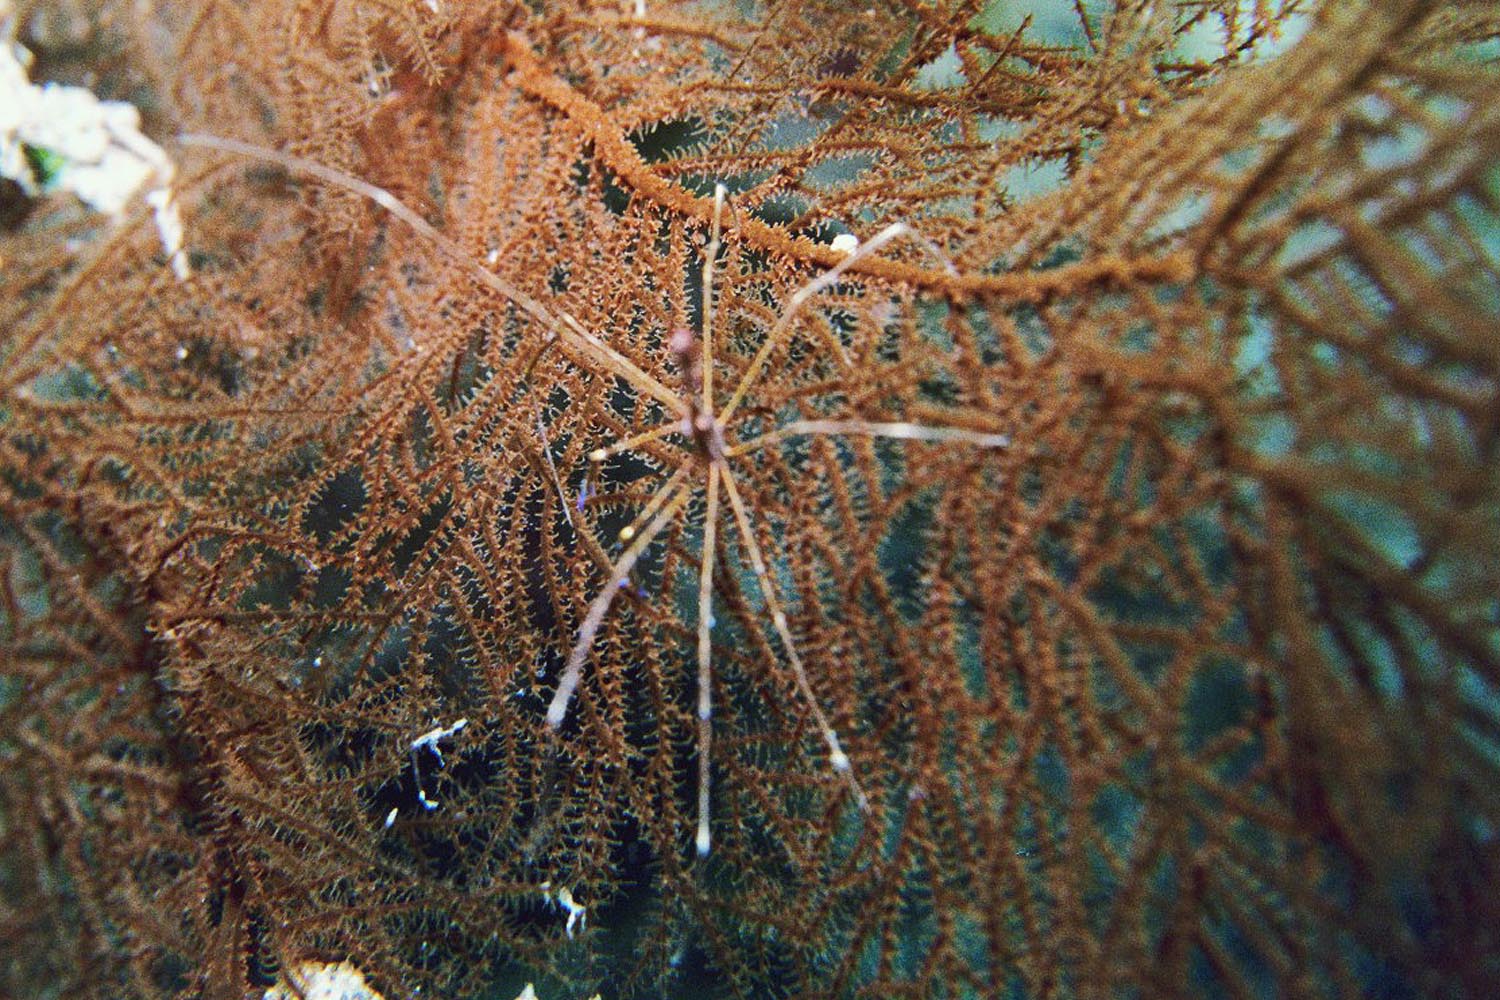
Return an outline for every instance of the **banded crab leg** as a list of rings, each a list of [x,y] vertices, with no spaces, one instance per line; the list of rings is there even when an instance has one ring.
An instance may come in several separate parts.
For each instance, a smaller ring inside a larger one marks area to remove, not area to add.
[[[788,620],[773,585],[760,547],[755,537],[746,507],[735,484],[733,475],[726,464],[720,464],[719,473],[732,508],[741,541],[750,556],[752,567],[782,647],[792,665],[796,686],[810,707],[817,727],[828,747],[830,766],[847,781],[861,810],[869,811],[868,797],[854,774],[851,762],[843,748],[837,734],[817,700],[801,657],[790,631]]]
[[[861,259],[871,255],[891,241],[912,231],[906,224],[898,222],[890,225],[858,246],[833,267],[806,283],[793,294],[787,305],[745,370],[719,417],[720,423],[727,423],[737,409],[767,363],[771,354],[790,333],[792,322],[803,306],[821,291],[835,284],[846,271]]]
[[[630,545],[612,567],[609,580],[590,606],[547,712],[546,722],[555,731],[564,721],[571,698],[581,678],[583,667],[592,649],[595,636],[618,592],[639,559],[655,537],[687,504],[691,491],[682,488],[688,467],[684,466],[656,491],[642,516],[650,518],[637,530],[632,526],[620,532],[623,540],[626,536],[626,530],[630,531]]]
[[[712,730],[712,698],[711,693],[712,665],[711,629],[713,624],[712,607],[712,591],[719,501],[720,465],[713,462],[707,470],[707,509],[705,517],[699,580],[697,645],[698,657],[698,822],[695,845],[699,857],[707,856],[710,849],[710,797]]]
[[[386,190],[318,162],[239,140],[204,134],[182,134],[177,140],[185,145],[213,149],[277,164],[294,173],[310,176],[359,195],[389,212],[486,288],[513,303],[557,337],[562,344],[682,415],[686,412],[680,397],[595,335],[567,311],[551,309],[513,283],[481,266],[469,253]]]
[[[698,820],[694,847],[701,858],[710,852],[712,716],[712,592],[718,518],[721,454],[710,454],[706,465],[707,499],[700,562],[697,635],[698,675],[697,723],[698,727]],[[713,403],[714,346],[713,335],[713,275],[721,244],[721,218],[727,192],[724,184],[717,184],[710,238],[705,250],[702,278],[702,318],[701,353],[697,359],[684,358],[684,371],[689,393],[696,374],[700,389],[699,414],[690,416],[691,420],[703,419],[714,427]],[[714,431],[712,438],[718,451],[722,452],[722,438]]]
[[[795,421],[755,438],[738,443],[726,450],[726,457],[738,457],[788,438],[813,435],[842,436],[865,436],[930,442],[967,444],[978,448],[1001,449],[1009,447],[1011,442],[1008,434],[981,431],[958,426],[936,425],[907,422],[875,422],[855,420],[805,420]]]
[[[986,435],[960,428],[935,428],[917,424],[846,421],[800,421],[732,449],[724,448],[713,459],[734,514],[739,535],[751,559],[752,566],[779,640],[793,668],[796,686],[811,708],[817,726],[828,747],[831,768],[846,779],[861,810],[867,812],[870,804],[834,729],[817,700],[751,525],[749,514],[737,488],[727,460],[785,437],[814,433],[837,434],[858,433],[929,440],[974,439],[991,447],[1009,444],[1003,435]],[[836,283],[850,267],[900,236],[913,238],[951,273],[956,269],[934,243],[902,222],[890,225],[849,252],[838,264],[804,284],[795,292],[742,375],[718,419],[712,415],[710,390],[711,364],[705,365],[703,407],[716,431],[726,425],[770,359],[772,352],[785,340],[800,309],[817,294]],[[700,620],[700,675],[707,675],[705,627]],[[710,304],[712,254],[705,266],[704,304]],[[716,253],[718,246],[718,206],[722,198],[722,186],[716,204],[714,234],[709,247]],[[705,317],[705,356],[711,360],[711,344]],[[700,800],[706,800],[706,774],[700,777]],[[706,852],[706,831],[700,826],[700,853]],[[700,595],[700,618],[706,620],[705,597]],[[700,816],[707,807],[700,804]]]
[[[711,712],[711,594],[719,483],[723,483],[738,529],[781,644],[793,668],[796,685],[812,711],[817,726],[828,747],[831,768],[846,779],[862,812],[869,810],[868,797],[859,782],[837,734],[817,700],[768,571],[745,506],[728,465],[728,459],[771,442],[772,434],[731,450],[722,444],[722,429],[753,384],[777,345],[784,339],[798,310],[816,294],[835,283],[850,266],[902,235],[912,236],[951,272],[954,267],[934,244],[902,223],[893,224],[849,253],[840,263],[799,288],[748,366],[721,414],[715,416],[713,406],[713,342],[712,335],[713,271],[720,245],[720,220],[725,194],[723,184],[716,187],[714,220],[703,271],[703,326],[701,372],[700,429],[718,444],[712,455],[708,481],[709,498],[700,577],[698,646],[699,658],[699,824],[695,843],[701,857],[709,851]],[[775,438],[811,433],[869,433],[943,440],[976,433],[957,429],[935,429],[913,425],[800,422],[780,431]]]

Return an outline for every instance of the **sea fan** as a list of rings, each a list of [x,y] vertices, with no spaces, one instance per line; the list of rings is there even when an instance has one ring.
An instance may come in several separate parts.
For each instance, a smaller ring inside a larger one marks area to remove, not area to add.
[[[0,633],[7,645],[0,787],[7,992],[55,977],[68,995],[246,995],[302,961],[350,962],[386,995],[482,996],[545,973],[544,995],[1081,996],[1481,993],[1495,975],[1500,659],[1498,427],[1500,20],[1488,3],[1040,3],[1032,16],[982,3],[652,3],[162,5],[127,31],[108,5],[97,14],[116,89],[150,95],[147,120],[174,156],[192,277],[168,269],[147,209],[106,233],[51,202],[6,237],[0,341]]]

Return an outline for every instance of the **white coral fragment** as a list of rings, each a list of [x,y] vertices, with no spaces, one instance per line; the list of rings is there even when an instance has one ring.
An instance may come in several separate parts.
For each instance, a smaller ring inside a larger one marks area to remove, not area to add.
[[[185,280],[190,273],[183,247],[183,225],[171,188],[175,168],[163,150],[140,132],[140,112],[127,102],[101,101],[85,88],[48,83],[37,85],[29,80],[30,53],[19,45],[0,38],[0,175],[15,181],[30,196],[45,189],[70,191],[91,208],[117,218],[140,189],[153,184],[146,196],[163,247],[176,276]],[[41,172],[32,161],[45,156],[49,169]]]
[[[263,993],[263,1000],[384,1000],[381,994],[366,982],[361,971],[347,961],[335,963],[304,961],[283,970],[278,982]]]
[[[858,238],[850,233],[840,233],[833,238],[830,244],[831,248],[837,252],[845,254],[853,253],[857,248],[859,244]]]

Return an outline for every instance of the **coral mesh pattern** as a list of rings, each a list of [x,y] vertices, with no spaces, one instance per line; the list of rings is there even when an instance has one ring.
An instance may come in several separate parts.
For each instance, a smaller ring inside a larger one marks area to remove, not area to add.
[[[147,208],[106,232],[50,203],[0,242],[0,982],[16,997],[56,980],[65,996],[242,996],[303,960],[352,961],[385,996],[492,996],[509,962],[556,974],[555,995],[671,995],[712,974],[722,992],[747,996],[1344,996],[1380,989],[1481,994],[1498,971],[1500,455],[1500,96],[1493,3],[1061,3],[1066,41],[983,3],[387,3],[209,2],[93,12],[120,90],[150,96],[148,123],[174,152],[193,278],[164,268]],[[389,191],[459,248],[457,257],[370,200],[295,164],[169,141],[204,131],[319,163]],[[627,552],[621,528],[655,529],[602,619],[558,728],[546,716],[587,615]],[[869,241],[893,222],[911,226],[790,313],[796,292],[843,260],[836,234]],[[711,558],[712,744],[698,727],[700,596],[706,549]],[[711,377],[723,442],[678,426],[697,393],[680,330]],[[698,756],[708,749],[710,853],[697,857]],[[708,309],[702,284],[717,182],[727,187]],[[555,904],[562,887],[589,915],[581,932]],[[847,775],[830,768],[829,731],[851,760]]]

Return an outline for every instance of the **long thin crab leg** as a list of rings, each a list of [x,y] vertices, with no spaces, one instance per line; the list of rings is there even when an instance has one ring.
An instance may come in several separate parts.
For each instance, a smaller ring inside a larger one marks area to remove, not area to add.
[[[721,182],[715,186],[714,210],[709,243],[706,247],[702,275],[702,396],[701,407],[704,414],[713,417],[713,391],[714,357],[712,327],[713,305],[713,278],[716,260],[721,247],[721,216],[727,190]]]
[[[667,423],[620,440],[610,445],[596,449],[588,454],[589,461],[600,464],[615,455],[632,451],[642,445],[681,431],[681,420]]]
[[[615,597],[640,557],[655,537],[687,503],[692,491],[681,489],[682,477],[674,475],[658,492],[656,496],[671,495],[670,499],[638,534],[613,567],[609,581],[594,600],[584,621],[547,712],[547,725],[555,730],[564,720],[572,696],[581,678],[583,666],[592,648],[595,636]]]
[[[560,509],[569,527],[574,527],[567,494],[563,486],[551,453],[551,447],[546,431],[546,426],[542,416],[540,408],[536,406],[533,399],[533,408],[535,412],[536,425],[541,444],[541,453],[553,484],[560,500]]]
[[[700,567],[698,616],[698,735],[699,739],[698,784],[698,825],[695,842],[699,856],[706,856],[710,849],[710,782],[712,735],[712,706],[711,689],[712,673],[711,630],[713,622],[712,609],[712,593],[716,540],[716,524],[718,512],[719,463],[710,463],[707,472],[707,504]]]
[[[857,435],[929,442],[966,444],[981,448],[1000,449],[1009,447],[1011,440],[1007,434],[976,431],[968,428],[901,422],[872,422],[853,420],[809,420],[792,422],[780,428],[726,449],[726,457],[738,457],[791,437],[811,435],[825,435],[836,436]]]
[[[679,397],[624,356],[610,347],[566,311],[551,309],[512,283],[479,265],[469,254],[388,191],[320,163],[235,139],[203,134],[183,134],[177,137],[181,144],[213,149],[276,163],[293,172],[305,174],[350,191],[375,203],[403,222],[435,248],[487,288],[515,304],[546,328],[555,332],[564,344],[681,414],[686,412]]]
[[[682,465],[675,470],[665,483],[658,487],[646,504],[631,522],[619,531],[619,541],[629,543],[657,513],[687,477],[690,465]]]
[[[738,383],[720,418],[721,423],[726,425],[767,362],[771,353],[787,334],[793,319],[805,303],[824,289],[836,283],[841,275],[857,262],[873,254],[886,244],[901,236],[908,237],[937,262],[950,276],[959,277],[958,269],[937,244],[928,237],[904,223],[897,222],[886,227],[870,239],[859,244],[836,265],[805,284],[795,292]],[[717,227],[717,207],[714,221]]]
[[[837,264],[797,290],[746,369],[719,418],[725,426],[768,361],[771,354],[790,331],[792,321],[805,303],[823,290],[836,283],[847,269],[893,240],[912,231],[906,224],[897,222],[888,226],[870,239],[862,243]]]
[[[790,632],[788,621],[772,583],[759,545],[755,538],[747,512],[727,464],[720,464],[719,468],[726,494],[733,509],[740,537],[750,556],[753,569],[779,638],[792,665],[797,686],[813,712],[816,724],[828,747],[831,768],[847,780],[861,810],[868,811],[868,798],[854,774],[850,760],[841,745],[836,733],[816,699],[801,658]]]

